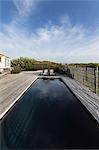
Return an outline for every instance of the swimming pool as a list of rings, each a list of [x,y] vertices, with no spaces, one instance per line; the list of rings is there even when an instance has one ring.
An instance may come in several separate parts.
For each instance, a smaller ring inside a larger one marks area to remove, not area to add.
[[[9,113],[5,116],[1,122],[1,147],[4,148],[11,149],[9,148],[16,149],[22,149],[27,148],[25,149],[46,148],[99,148],[99,128],[98,124],[88,111],[86,109],[72,93],[64,83],[58,79],[52,80],[37,79],[21,98],[19,100]]]

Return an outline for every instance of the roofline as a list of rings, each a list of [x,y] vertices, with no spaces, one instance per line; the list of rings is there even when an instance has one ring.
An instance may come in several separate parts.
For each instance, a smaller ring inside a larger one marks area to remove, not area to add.
[[[4,55],[1,51],[0,54],[0,55],[4,56],[8,58],[11,58],[5,54]]]

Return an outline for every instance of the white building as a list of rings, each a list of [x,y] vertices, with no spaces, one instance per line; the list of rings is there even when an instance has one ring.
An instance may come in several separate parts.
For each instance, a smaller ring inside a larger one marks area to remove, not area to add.
[[[7,72],[9,72],[11,68],[10,62],[10,58],[7,56],[1,53],[0,54],[0,73]]]

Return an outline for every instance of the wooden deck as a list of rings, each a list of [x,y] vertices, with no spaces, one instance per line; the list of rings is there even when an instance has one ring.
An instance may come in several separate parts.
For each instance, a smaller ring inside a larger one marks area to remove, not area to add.
[[[6,113],[14,104],[19,98],[28,88],[37,78],[38,77],[37,73],[35,76],[32,72],[27,74],[26,73],[14,74],[9,74],[4,77],[1,79],[0,80],[0,119],[2,119],[2,118]]]
[[[62,81],[67,85],[76,96],[87,109],[93,116],[98,122],[99,124],[99,98],[96,94],[92,92],[86,87],[82,85],[78,82],[73,79],[66,77],[61,77]]]
[[[43,76],[38,76],[39,72],[23,72],[25,73],[15,74],[9,74],[0,79],[0,119],[2,119],[2,118],[7,112],[16,102],[19,98],[29,87],[37,78],[41,78],[48,79],[48,78],[53,79],[57,79],[61,78],[62,80],[72,91],[81,102],[88,110],[98,122],[99,124],[99,97],[95,94],[90,91],[87,87],[85,87],[78,82],[77,82],[74,80],[67,77],[59,76]]]

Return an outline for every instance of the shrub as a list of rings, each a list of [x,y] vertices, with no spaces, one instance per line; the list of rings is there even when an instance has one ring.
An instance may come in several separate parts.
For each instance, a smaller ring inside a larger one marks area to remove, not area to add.
[[[20,73],[21,72],[21,68],[18,66],[14,66],[11,72],[13,74]]]

